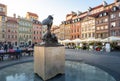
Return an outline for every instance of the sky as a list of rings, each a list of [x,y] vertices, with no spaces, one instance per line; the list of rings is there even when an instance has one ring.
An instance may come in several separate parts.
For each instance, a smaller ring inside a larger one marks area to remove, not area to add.
[[[102,4],[102,3],[104,0],[0,0],[0,3],[7,5],[7,15],[9,16],[13,16],[14,12],[16,15],[17,16],[25,17],[27,12],[30,12],[38,14],[39,18],[40,22],[41,21],[46,18],[49,16],[47,15],[53,15],[54,18],[53,23],[54,25],[58,25],[62,23],[61,22],[66,20],[65,18],[67,13],[68,14],[72,12],[70,11],[74,11],[76,12],[81,11],[83,12],[87,10],[89,6],[90,7],[94,7],[98,5]],[[105,0],[108,4],[112,3],[115,1],[113,0]]]

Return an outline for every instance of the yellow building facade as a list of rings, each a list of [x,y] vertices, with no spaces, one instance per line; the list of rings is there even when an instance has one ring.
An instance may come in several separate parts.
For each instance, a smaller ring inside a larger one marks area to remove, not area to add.
[[[0,4],[0,42],[4,42],[6,37],[5,30],[6,32],[6,26],[7,16],[6,18],[7,12],[7,6],[3,4]]]

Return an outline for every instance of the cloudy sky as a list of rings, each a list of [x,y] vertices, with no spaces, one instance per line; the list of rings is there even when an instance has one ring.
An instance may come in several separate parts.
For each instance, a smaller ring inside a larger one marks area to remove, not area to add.
[[[71,11],[73,11],[77,12],[78,10],[81,11],[86,11],[90,5],[90,7],[94,7],[98,5],[103,4],[101,3],[105,0],[0,0],[0,3],[7,5],[8,10],[7,11],[8,16],[13,16],[13,15],[15,12],[17,16],[20,15],[18,16],[24,17],[26,16],[26,12],[31,12],[35,13],[39,15],[39,20],[41,21],[47,17],[49,15],[54,14],[54,25],[58,25],[62,22],[60,21],[64,21],[65,19],[65,17],[67,13],[71,13]],[[107,0],[105,1],[109,4],[114,2],[114,0]]]

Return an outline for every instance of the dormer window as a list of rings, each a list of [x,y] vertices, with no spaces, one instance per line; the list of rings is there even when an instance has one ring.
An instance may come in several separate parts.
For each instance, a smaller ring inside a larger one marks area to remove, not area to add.
[[[102,14],[105,16],[108,14],[105,12]]]
[[[113,7],[113,11],[116,11],[118,9],[115,7]]]
[[[116,11],[116,7],[113,7],[113,11]]]
[[[100,17],[102,17],[103,16],[102,12],[99,16]]]
[[[77,19],[75,19],[75,22],[77,22]]]
[[[115,5],[112,9],[112,11],[116,11],[117,9],[117,7]]]

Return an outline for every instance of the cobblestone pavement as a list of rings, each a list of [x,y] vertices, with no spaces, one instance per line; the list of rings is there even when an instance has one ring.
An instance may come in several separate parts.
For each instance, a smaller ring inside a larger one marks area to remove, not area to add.
[[[67,49],[66,52],[66,59],[78,60],[79,61],[80,60],[81,62],[81,60],[86,63],[96,66],[106,71],[110,74],[118,81],[120,81],[120,52],[116,51],[118,52],[114,52],[114,51],[109,53],[105,52],[90,51],[86,50],[79,50],[71,49]]]
[[[82,61],[88,64],[96,66],[104,70],[109,73],[118,81],[120,81],[120,52],[109,52],[111,53],[103,52],[94,51],[82,50],[71,49],[67,49],[65,50],[66,60],[70,59],[68,60],[71,60]],[[7,67],[11,65],[18,64],[18,63],[22,63],[26,62],[33,61],[33,56],[25,56],[23,57],[19,60],[12,60],[0,61],[0,69]]]

